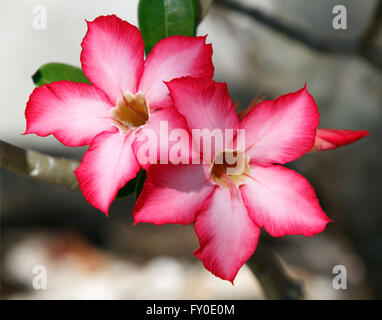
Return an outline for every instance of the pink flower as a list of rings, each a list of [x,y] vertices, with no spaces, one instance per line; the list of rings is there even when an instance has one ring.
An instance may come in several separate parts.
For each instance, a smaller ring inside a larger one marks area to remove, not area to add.
[[[87,201],[107,214],[110,205],[119,190],[126,182],[135,177],[140,167],[133,150],[132,145],[143,128],[157,129],[159,120],[166,120],[175,128],[187,126],[183,119],[172,106],[172,102],[166,86],[163,82],[182,76],[203,77],[212,78],[214,70],[212,62],[212,46],[205,44],[205,37],[190,37],[176,36],[165,38],[156,45],[144,61],[144,45],[139,29],[111,14],[111,16],[99,16],[92,22],[88,22],[88,30],[82,42],[81,62],[83,71],[93,85],[63,81],[54,82],[35,89],[29,99],[25,113],[27,124],[26,134],[34,133],[40,136],[52,134],[62,143],[72,147],[90,145],[89,149],[85,154],[79,167],[75,172],[81,189]]]
[[[315,102],[305,87],[297,92],[284,95],[274,100],[259,103],[240,123],[225,84],[212,81],[201,82],[188,77],[174,80],[167,84],[175,106],[185,118],[190,130],[207,128],[211,130],[245,129],[245,145],[244,150],[237,147],[236,140],[227,148],[218,151],[212,155],[213,164],[167,165],[152,165],[148,170],[148,178],[134,210],[135,223],[146,222],[157,224],[173,223],[188,224],[195,221],[195,230],[201,245],[194,253],[213,274],[226,280],[233,281],[239,269],[255,251],[261,227],[274,237],[301,234],[307,236],[312,236],[323,231],[330,220],[322,210],[312,187],[306,179],[294,171],[280,165],[294,160],[311,150],[315,140],[316,130],[319,123],[319,114]],[[225,160],[229,156],[236,156],[235,169]],[[224,159],[219,165],[217,159]],[[227,168],[234,169],[228,174]]]
[[[319,128],[321,129],[317,129],[315,141],[312,151],[321,151],[335,149],[342,146],[352,143],[369,135],[369,132],[366,130],[355,131],[351,130],[324,129]]]

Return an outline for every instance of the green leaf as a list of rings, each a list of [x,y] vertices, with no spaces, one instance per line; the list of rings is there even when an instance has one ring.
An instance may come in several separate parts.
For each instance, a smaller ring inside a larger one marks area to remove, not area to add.
[[[158,41],[166,37],[176,35],[191,36],[195,36],[197,23],[198,9],[198,3],[194,0],[140,0],[138,7],[138,17],[139,27],[142,34],[145,45],[146,54],[148,54]]]
[[[40,67],[32,76],[33,81],[36,86],[42,86],[43,84],[50,83],[56,81],[65,80],[69,81],[86,83],[90,84],[90,82],[84,74],[81,68],[76,67],[71,65],[60,63],[47,63]]]
[[[190,1],[192,2],[193,9],[195,14],[195,32],[194,36],[196,33],[196,28],[198,24],[201,21],[199,20],[200,14],[200,9],[199,0],[194,0]]]
[[[138,198],[143,188],[144,183],[147,177],[146,172],[145,170],[141,169],[140,169],[135,178],[131,180],[123,187],[119,190],[117,194],[116,199],[122,199],[127,197],[131,195],[135,192],[136,196],[136,200]]]
[[[120,189],[119,190],[116,196],[116,199],[122,199],[127,197],[131,195],[135,192],[137,180],[137,177],[135,177],[135,178],[127,182],[125,186]]]
[[[143,188],[145,180],[146,180],[147,176],[146,171],[142,169],[140,169],[142,170],[138,173],[136,187],[136,198],[137,200]]]

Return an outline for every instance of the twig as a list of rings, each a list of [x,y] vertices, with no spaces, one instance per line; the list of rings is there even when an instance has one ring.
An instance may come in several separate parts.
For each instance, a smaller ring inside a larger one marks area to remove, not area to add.
[[[304,299],[301,283],[289,277],[284,267],[283,267],[278,259],[269,248],[265,248],[262,246],[257,248],[253,256],[247,261],[247,265],[255,275],[261,286],[267,299],[282,300],[280,299],[296,300]]]
[[[39,181],[58,184],[73,190],[78,189],[78,183],[73,171],[79,166],[79,161],[70,159],[55,157],[31,150],[26,150],[15,146],[0,140],[0,167],[7,170],[20,174]]]
[[[215,3],[221,6],[244,14],[274,30],[315,50],[327,53],[338,53],[354,55],[359,55],[377,67],[382,68],[382,49],[378,48],[373,45],[376,34],[375,30],[379,27],[382,20],[381,15],[382,6],[380,1],[377,8],[377,12],[370,27],[366,31],[360,42],[347,41],[338,39],[332,40],[324,39],[316,36],[302,29],[279,20],[277,18],[262,12],[258,9],[245,5],[236,1],[228,0],[215,0]]]

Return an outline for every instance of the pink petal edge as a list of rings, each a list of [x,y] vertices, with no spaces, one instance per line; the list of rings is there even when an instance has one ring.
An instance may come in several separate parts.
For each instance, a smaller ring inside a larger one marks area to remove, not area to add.
[[[263,227],[271,236],[276,237],[301,234],[308,237],[312,236],[321,232],[325,229],[327,223],[331,221],[322,210],[313,188],[307,180],[301,175],[290,169],[277,165],[267,167],[255,166],[251,165],[251,175],[253,178],[247,180],[246,184],[241,186],[242,196],[249,213],[253,220],[258,226]]]
[[[81,146],[90,144],[95,136],[104,131],[113,131],[114,127],[111,120],[108,112],[112,106],[103,92],[85,83],[76,83],[68,81],[57,81],[34,89],[28,100],[25,112],[27,127],[24,134],[36,134],[43,137],[53,134],[59,141],[65,145],[73,147]]]
[[[144,66],[144,46],[142,37],[138,28],[114,15],[100,16],[91,22],[87,22],[88,30],[82,42],[81,63],[83,71],[93,85],[104,91],[109,98],[112,104],[115,105],[123,93],[129,92],[136,94],[138,83],[142,74]]]
[[[204,201],[203,206],[196,218],[195,225],[195,231],[199,239],[200,246],[193,254],[202,261],[205,268],[211,272],[216,276],[229,281],[233,284],[233,282],[239,270],[255,251],[260,233],[260,229],[252,220],[249,216],[241,198],[240,192],[236,195],[232,195],[225,189],[216,186],[215,191]]]
[[[207,78],[212,79],[214,72],[214,67],[212,61],[212,44],[205,44],[206,36],[200,37],[170,36],[159,41],[151,51],[145,61],[143,74],[139,84],[139,91],[144,93],[151,109],[164,108],[170,106],[172,103],[168,90],[164,82],[181,77],[189,76],[197,78]]]
[[[151,165],[147,172],[148,177],[145,182],[144,187],[136,203],[133,214],[135,220],[134,225],[138,223],[145,222],[160,225],[170,223],[189,224],[195,220],[195,215],[200,209],[204,200],[209,196],[215,187],[208,181],[207,173],[203,165]]]
[[[276,99],[262,102],[255,106],[241,122],[240,128],[245,130],[247,148],[246,153],[251,158],[251,162],[264,166],[271,165],[275,163],[282,164],[295,160],[310,150],[313,146],[317,127],[319,123],[319,115],[318,110],[313,98],[308,92],[305,87],[296,92],[283,95]]]
[[[140,168],[131,147],[132,137],[118,132],[113,133],[105,132],[97,136],[93,141],[88,151],[84,154],[80,166],[74,171],[78,180],[80,189],[88,202],[98,209],[102,211],[107,215],[109,208],[119,189],[123,187],[127,182],[135,177]]]

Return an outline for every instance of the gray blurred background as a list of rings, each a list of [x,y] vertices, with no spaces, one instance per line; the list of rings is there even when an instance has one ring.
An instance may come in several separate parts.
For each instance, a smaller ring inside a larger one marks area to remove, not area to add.
[[[236,0],[233,7],[226,1],[216,0],[208,15],[198,28],[198,35],[207,35],[214,48],[215,80],[227,82],[233,99],[244,107],[257,95],[270,98],[301,88],[305,83],[318,104],[321,116],[320,127],[357,130],[366,129],[372,134],[360,142],[337,150],[306,155],[289,166],[306,176],[313,185],[328,216],[334,220],[321,235],[311,238],[292,236],[274,239],[262,232],[259,244],[265,243],[275,251],[292,276],[303,281],[306,299],[365,299],[382,297],[382,215],[381,184],[382,56],[381,3],[376,0]],[[234,286],[209,274],[192,254],[199,244],[191,226],[161,226],[143,225],[131,226],[133,199],[114,201],[108,218],[87,203],[80,192],[70,191],[60,186],[44,184],[1,170],[1,297],[7,299],[82,298],[116,299],[197,298],[257,299],[265,297],[256,279],[246,266],[240,271]],[[2,75],[0,79],[1,139],[25,148],[79,159],[86,149],[65,147],[51,137],[21,136],[25,129],[25,104],[34,87],[31,77],[38,67],[47,62],[62,62],[80,66],[80,43],[86,31],[85,19],[90,20],[102,14],[115,14],[137,26],[137,0],[83,1],[48,1],[18,0],[2,1],[0,10],[1,42],[0,60]],[[48,271],[48,289],[32,290],[33,265],[45,265]],[[332,26],[332,8],[340,3],[347,7],[347,30],[334,30]],[[345,265],[348,273],[347,290],[335,290],[332,286],[334,265]],[[37,5],[46,5],[48,15],[47,30],[34,30],[32,9]],[[298,31],[294,38],[284,34],[290,29]],[[259,20],[264,15],[273,18],[264,23]]]

